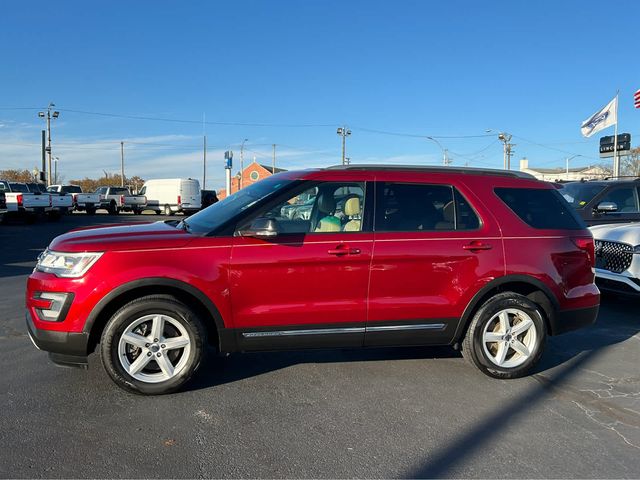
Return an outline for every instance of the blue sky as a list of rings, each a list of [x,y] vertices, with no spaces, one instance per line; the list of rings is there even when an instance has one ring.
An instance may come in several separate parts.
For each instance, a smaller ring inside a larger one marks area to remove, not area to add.
[[[640,136],[640,110],[633,110],[632,95],[640,86],[640,68],[634,58],[637,42],[634,23],[640,12],[638,2],[540,1],[532,2],[446,1],[243,1],[221,2],[116,1],[4,2],[0,19],[1,86],[0,91],[0,168],[32,168],[39,163],[39,137],[43,125],[36,112],[53,100],[62,114],[53,126],[53,146],[61,174],[69,179],[119,170],[119,141],[125,141],[127,174],[153,178],[172,176],[202,177],[202,116],[209,122],[263,124],[268,126],[206,124],[209,166],[207,187],[223,186],[223,151],[232,148],[238,165],[240,141],[248,137],[246,159],[269,163],[272,143],[277,144],[278,165],[289,169],[340,163],[340,141],[335,128],[343,123],[352,128],[347,155],[355,162],[439,164],[443,155],[436,144],[424,138],[376,133],[370,130],[434,136],[449,150],[454,165],[502,167],[502,147],[492,132],[506,131],[514,135],[514,165],[525,155],[532,166],[564,166],[565,157],[580,154],[571,165],[597,164],[598,135],[586,140],[580,136],[579,123],[607,103],[620,90],[620,131]],[[79,111],[165,119],[145,120],[89,114]]]

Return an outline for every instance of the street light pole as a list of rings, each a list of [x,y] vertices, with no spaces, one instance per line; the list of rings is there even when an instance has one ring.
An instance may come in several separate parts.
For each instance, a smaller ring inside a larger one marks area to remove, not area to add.
[[[48,154],[47,184],[47,186],[51,185],[52,181],[51,174],[52,161],[51,140],[51,120],[52,116],[55,119],[59,117],[59,111],[52,111],[55,104],[51,101],[46,112],[39,112],[38,115],[41,118],[46,118],[47,131],[48,139],[46,150]]]
[[[577,154],[566,158],[566,171],[567,181],[569,178],[568,179],[569,172],[569,162],[574,158],[583,156],[581,154]]]
[[[346,137],[351,135],[352,131],[345,126],[337,128],[337,134],[342,137],[342,165],[346,165]]]
[[[510,162],[512,153],[512,149],[513,145],[510,142],[512,138],[512,135],[505,132],[501,132],[498,136],[498,139],[503,142],[503,157],[504,155],[503,164],[503,168],[506,170],[510,170]]]
[[[240,157],[241,159],[240,173],[239,184],[239,190],[243,188],[243,179],[244,161],[243,163],[244,157],[243,158],[244,148],[244,144],[249,140],[245,138],[242,142],[241,147]]]
[[[452,162],[453,161],[448,158],[448,149],[444,148],[444,147],[439,141],[434,138],[430,136],[425,137],[434,142],[441,149],[443,156],[443,165],[445,166],[449,166]]]
[[[57,184],[58,182],[57,176],[58,164],[59,157],[55,156],[57,157],[54,157],[54,184]]]

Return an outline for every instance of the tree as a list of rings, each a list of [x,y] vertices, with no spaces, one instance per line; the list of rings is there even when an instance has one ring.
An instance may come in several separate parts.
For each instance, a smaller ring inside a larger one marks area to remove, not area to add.
[[[629,155],[621,156],[620,159],[620,175],[625,176],[636,176],[640,177],[640,147],[636,147],[629,151]]]
[[[33,173],[26,169],[22,170],[12,169],[6,170],[0,170],[0,179],[13,182],[19,182],[26,183],[34,181],[34,177]]]
[[[121,178],[120,174],[112,174],[106,171],[103,171],[103,176],[97,179],[93,179],[86,177],[83,179],[71,180],[70,183],[72,184],[81,186],[84,192],[92,192],[102,186],[121,186]],[[146,181],[137,175],[128,179],[125,177],[125,185],[129,186],[134,191],[139,190]]]

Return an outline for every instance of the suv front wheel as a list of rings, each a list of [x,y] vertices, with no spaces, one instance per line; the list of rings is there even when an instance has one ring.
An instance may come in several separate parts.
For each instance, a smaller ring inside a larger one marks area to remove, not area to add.
[[[464,357],[488,376],[504,379],[518,378],[526,375],[541,357],[546,337],[542,308],[524,296],[511,292],[504,292],[496,295],[483,304],[473,317],[463,342],[462,351]]]
[[[183,303],[168,295],[151,295],[134,300],[118,310],[108,322],[103,332],[101,342],[101,358],[106,371],[118,386],[130,392],[151,395],[164,394],[176,391],[190,379],[202,362],[205,350],[205,329],[197,314]]]

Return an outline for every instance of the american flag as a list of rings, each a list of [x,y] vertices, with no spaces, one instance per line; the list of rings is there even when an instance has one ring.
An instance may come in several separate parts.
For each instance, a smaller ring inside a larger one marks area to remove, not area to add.
[[[640,108],[640,89],[634,93],[634,104],[635,108]]]

